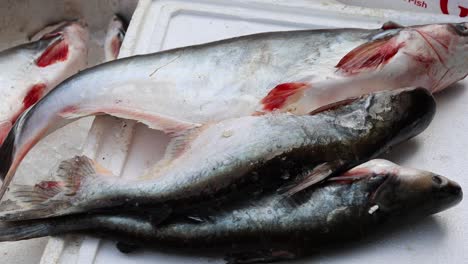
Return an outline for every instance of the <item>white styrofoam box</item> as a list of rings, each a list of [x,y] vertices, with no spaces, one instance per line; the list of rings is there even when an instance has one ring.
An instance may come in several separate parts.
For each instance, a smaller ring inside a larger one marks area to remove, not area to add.
[[[251,0],[197,0],[141,0],[135,12],[119,56],[124,57],[253,33],[267,31],[312,28],[354,27],[375,28],[389,20],[409,25],[436,22],[463,21],[456,17],[433,15],[429,16],[399,11],[379,10],[345,6],[333,1],[273,1]],[[395,262],[400,263],[426,262],[431,263],[467,263],[468,252],[465,252],[467,232],[464,226],[468,204],[463,203],[455,208],[430,218],[413,226],[408,226],[369,241],[362,241],[344,248],[340,246],[338,250],[318,254],[313,260],[328,263],[360,263],[364,261],[375,263]],[[468,138],[463,136],[468,120],[463,113],[468,103],[468,95],[463,88],[466,81],[438,95],[439,112],[430,128],[419,137],[397,148],[389,158],[402,164],[431,170],[455,179],[466,187],[468,182],[463,173],[466,169],[463,151],[468,145]],[[122,177],[134,178],[161,158],[168,140],[167,136],[135,122],[107,116],[96,118],[88,138],[84,153]],[[82,264],[166,263],[218,263],[222,260],[201,257],[193,258],[154,251],[145,250],[126,255],[119,252],[114,246],[115,242],[89,237],[66,236],[51,238],[42,258],[41,264],[76,263]]]
[[[468,0],[393,0],[379,1],[357,0],[338,0],[338,1],[349,5],[353,5],[365,7],[376,8],[386,8],[390,9],[410,11],[415,12],[420,12],[440,14],[447,14],[459,16],[464,17],[468,16]]]

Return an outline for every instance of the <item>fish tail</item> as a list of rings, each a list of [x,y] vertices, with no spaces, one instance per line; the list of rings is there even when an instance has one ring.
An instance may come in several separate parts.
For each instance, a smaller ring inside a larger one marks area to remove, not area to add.
[[[73,215],[75,216],[60,217],[47,219],[33,220],[14,222],[2,222],[0,225],[0,242],[9,241],[15,241],[35,238],[83,231],[95,229],[99,227],[99,221],[94,221],[101,216],[95,215]]]
[[[42,237],[54,234],[53,233],[53,226],[50,222],[44,221],[36,221],[32,224],[29,220],[25,222],[8,222],[0,224],[0,242],[9,241],[15,241],[28,239]]]
[[[91,177],[97,177],[100,175],[110,174],[110,172],[100,166],[92,160],[85,156],[74,156],[76,157],[61,162],[55,175],[56,180],[46,181],[42,181],[34,185],[18,185],[11,191],[14,197],[14,202],[19,205],[13,210],[5,210],[0,213],[0,220],[10,221],[14,221],[44,218],[78,212],[74,209],[72,200],[77,198],[77,193],[81,186],[83,181]],[[5,202],[0,204],[2,206]]]

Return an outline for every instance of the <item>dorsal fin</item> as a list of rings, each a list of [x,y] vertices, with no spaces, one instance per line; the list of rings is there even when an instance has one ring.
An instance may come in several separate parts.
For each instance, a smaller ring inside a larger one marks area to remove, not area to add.
[[[381,28],[382,30],[386,30],[395,29],[404,28],[404,26],[393,21],[388,21],[384,23]]]

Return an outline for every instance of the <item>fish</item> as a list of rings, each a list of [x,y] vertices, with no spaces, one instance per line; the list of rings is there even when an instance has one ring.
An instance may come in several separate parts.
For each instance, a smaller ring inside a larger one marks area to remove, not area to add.
[[[32,186],[17,185],[13,193],[21,204],[20,208],[0,212],[0,220],[12,221],[32,219],[79,213],[117,207],[121,208],[151,205],[160,208],[161,220],[173,211],[189,208],[198,201],[210,201],[222,203],[239,193],[244,195],[262,190],[278,189],[286,197],[292,196],[334,175],[384,152],[390,147],[417,135],[429,125],[435,113],[435,102],[433,97],[425,88],[409,88],[399,90],[378,92],[333,104],[317,113],[306,115],[294,115],[287,113],[240,117],[205,125],[163,120],[161,129],[172,138],[163,158],[138,179],[124,180],[111,174],[94,161],[82,155],[62,162],[56,174],[58,181],[43,181]],[[285,177],[285,173],[291,174],[289,169],[303,176],[296,179]],[[268,175],[267,179],[260,176]]]
[[[117,59],[121,46],[125,36],[128,23],[119,15],[114,15],[109,23],[105,39],[104,47],[105,57],[105,61],[111,61]]]
[[[244,116],[264,114],[284,109],[279,105],[291,105],[298,94],[308,94],[310,81],[336,79],[337,88],[327,90],[320,99],[311,101],[299,100],[301,106],[287,107],[291,114],[305,114],[329,103],[379,90],[386,90],[412,86],[433,87],[432,91],[440,90],[465,77],[468,72],[467,62],[468,23],[450,24],[437,24],[408,27],[401,27],[393,23],[387,23],[380,29],[341,29],[311,30],[262,33],[143,55],[139,55],[120,59],[89,68],[63,82],[31,109],[11,131],[5,143],[0,148],[0,177],[3,181],[0,191],[0,199],[5,192],[23,158],[39,140],[63,126],[85,116],[104,114],[138,121],[153,129],[159,129],[158,119],[169,117],[194,123],[206,123]]]
[[[82,69],[86,66],[86,61],[88,34],[87,30],[84,25],[77,22],[63,22],[59,27],[54,30],[43,35],[39,40],[7,49],[0,52],[0,68],[3,72],[0,76],[0,81],[3,85],[0,89],[0,95],[2,98],[2,104],[0,104],[0,144],[2,143],[21,114],[38,101],[55,87],[62,81]]]
[[[119,210],[111,214],[85,214],[21,222],[9,222],[0,224],[0,241],[14,241],[52,235],[61,235],[69,233],[79,233],[115,239],[127,244],[147,247],[151,246],[157,249],[171,249],[175,252],[191,249],[202,255],[206,249],[210,252],[225,254],[229,263],[251,263],[279,261],[303,257],[326,245],[353,241],[390,223],[400,220],[417,219],[440,212],[458,204],[462,200],[463,192],[459,184],[440,175],[430,172],[417,169],[399,166],[387,160],[375,159],[353,168],[337,176],[330,178],[318,187],[304,192],[298,200],[285,200],[281,195],[274,193],[247,202],[243,201],[200,213],[204,218],[187,215],[172,219],[161,226],[156,226],[146,214],[125,214]],[[195,221],[191,219],[203,219]]]

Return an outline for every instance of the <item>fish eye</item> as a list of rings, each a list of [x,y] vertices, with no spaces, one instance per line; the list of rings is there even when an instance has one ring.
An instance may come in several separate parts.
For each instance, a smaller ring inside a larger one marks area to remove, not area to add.
[[[459,24],[454,24],[454,28],[455,28],[458,34],[463,35],[468,35],[468,32],[467,23],[457,23]]]
[[[431,177],[433,178],[432,179],[433,183],[435,183],[437,185],[441,185],[443,181],[439,176],[435,175]]]

